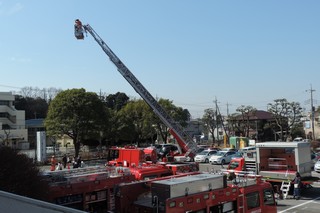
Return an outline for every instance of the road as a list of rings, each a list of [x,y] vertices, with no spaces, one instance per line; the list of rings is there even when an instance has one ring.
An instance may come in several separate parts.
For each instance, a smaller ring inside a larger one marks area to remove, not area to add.
[[[304,189],[301,193],[301,199],[299,200],[292,199],[292,195],[288,195],[287,199],[278,200],[278,204],[277,209],[279,213],[298,213],[302,212],[311,213],[319,213],[320,211],[320,182],[312,185],[312,187],[308,189]],[[220,169],[226,169],[219,165],[213,165],[209,164],[201,163],[199,169],[200,167],[200,171],[213,172],[218,172],[222,170]],[[312,176],[319,177],[320,177],[320,173],[312,172]],[[228,165],[224,165],[225,168]]]

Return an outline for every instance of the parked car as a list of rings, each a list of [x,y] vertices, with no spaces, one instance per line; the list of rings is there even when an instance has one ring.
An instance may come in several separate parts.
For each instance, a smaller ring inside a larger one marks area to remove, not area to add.
[[[314,171],[320,173],[320,160],[319,160],[315,163],[314,167]]]
[[[210,145],[197,145],[198,149],[199,148],[207,149],[210,148]]]
[[[209,159],[210,157],[218,152],[217,150],[205,150],[201,152],[195,156],[194,161],[196,162],[200,162],[209,163]]]
[[[243,156],[243,152],[239,152],[241,151],[237,152],[234,154],[234,157],[233,155],[231,159],[238,158],[242,158]]]
[[[199,154],[200,153],[206,149],[202,147],[197,146],[199,147],[198,148],[197,151],[195,155]],[[194,161],[194,158],[195,156],[192,158],[188,156],[187,158],[186,156],[186,161],[189,162],[190,162]]]
[[[223,164],[228,163],[230,162],[232,158],[236,153],[235,151],[221,151],[217,152],[217,154],[210,157],[209,162],[212,164]]]
[[[237,152],[238,150],[234,148],[224,148],[220,150],[223,151],[232,151]]]
[[[176,145],[172,144],[158,144],[156,145],[155,145],[158,157],[158,158],[162,158],[166,156],[171,152],[169,151],[174,152],[179,152],[179,148]]]

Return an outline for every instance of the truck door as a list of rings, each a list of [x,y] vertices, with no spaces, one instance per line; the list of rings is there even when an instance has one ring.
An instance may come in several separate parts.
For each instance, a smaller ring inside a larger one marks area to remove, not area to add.
[[[251,213],[249,212],[260,212],[277,213],[276,208],[273,190],[270,188],[266,188],[268,189],[259,190],[245,194],[245,212]]]
[[[261,198],[260,193],[259,191],[256,191],[252,192],[245,194],[245,211],[243,212],[262,212],[261,207]]]
[[[271,188],[269,189],[264,189],[263,192],[263,204],[262,209],[263,211],[261,212],[271,212],[269,213],[273,212],[277,212],[276,209],[276,204],[274,196],[274,192]]]

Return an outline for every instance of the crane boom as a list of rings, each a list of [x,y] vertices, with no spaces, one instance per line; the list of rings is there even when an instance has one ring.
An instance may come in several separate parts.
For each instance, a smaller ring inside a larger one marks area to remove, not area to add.
[[[185,152],[185,156],[193,157],[197,149],[197,145],[192,139],[190,135],[183,131],[183,129],[181,125],[173,120],[169,115],[159,104],[155,99],[148,91],[132,73],[125,65],[100,37],[93,29],[89,24],[83,25],[77,27],[79,29],[83,28],[85,32],[89,32],[107,55],[120,73],[151,108],[152,108],[155,113],[170,130],[171,134],[175,137],[181,149]],[[76,34],[77,39],[83,39],[83,35],[78,37]]]

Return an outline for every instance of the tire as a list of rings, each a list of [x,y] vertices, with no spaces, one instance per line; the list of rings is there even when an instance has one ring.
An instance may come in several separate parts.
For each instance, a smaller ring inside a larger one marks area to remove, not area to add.
[[[209,163],[209,159],[205,159],[205,163]]]
[[[221,161],[221,165],[224,165],[225,164],[225,160],[224,159]]]

